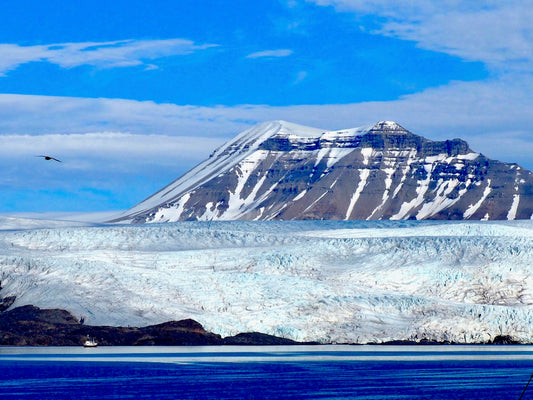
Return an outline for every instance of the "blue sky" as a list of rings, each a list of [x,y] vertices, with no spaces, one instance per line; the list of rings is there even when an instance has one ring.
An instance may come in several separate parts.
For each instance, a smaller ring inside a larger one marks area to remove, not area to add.
[[[437,141],[461,136],[475,150],[502,161],[516,162],[533,170],[532,120],[533,12],[519,1],[462,2],[455,0],[429,1],[350,0],[158,1],[20,1],[3,3],[0,19],[0,186],[0,212],[45,211],[96,211],[128,208],[155,192],[207,157],[217,146],[255,123],[277,118],[325,129],[347,128],[392,119],[414,132]],[[33,156],[49,152],[65,162],[54,164]]]

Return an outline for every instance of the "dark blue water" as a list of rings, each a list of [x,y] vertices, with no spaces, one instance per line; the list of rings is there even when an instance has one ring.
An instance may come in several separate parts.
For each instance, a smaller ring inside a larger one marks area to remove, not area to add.
[[[467,353],[466,358],[458,352],[402,352],[395,357],[394,351],[381,352],[364,351],[346,352],[324,351],[291,353],[291,349],[280,352],[278,347],[274,352],[245,352],[239,351],[221,354],[213,351],[157,353],[157,360],[152,359],[154,355],[150,353],[40,354],[20,354],[4,356],[0,353],[0,399],[282,399],[339,399],[343,398],[364,399],[518,399],[533,371],[533,359],[524,351],[499,352],[494,356],[489,352]],[[533,385],[526,392],[523,399],[533,399]]]

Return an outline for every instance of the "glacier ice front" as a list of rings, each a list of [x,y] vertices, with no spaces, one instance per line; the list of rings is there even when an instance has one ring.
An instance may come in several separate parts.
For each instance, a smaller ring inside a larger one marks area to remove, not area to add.
[[[524,342],[533,342],[533,306],[533,221],[479,222],[355,221],[325,222],[298,221],[290,222],[186,222],[146,225],[70,227],[0,231],[0,297],[17,296],[13,307],[31,304],[44,308],[62,308],[85,320],[87,324],[145,325],[192,317],[207,329],[225,336],[248,331],[256,331],[299,340],[344,343],[423,339],[462,342],[488,341],[499,335],[509,335]]]

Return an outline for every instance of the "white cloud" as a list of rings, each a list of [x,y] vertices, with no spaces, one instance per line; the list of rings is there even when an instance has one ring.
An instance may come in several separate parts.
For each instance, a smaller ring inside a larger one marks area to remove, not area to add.
[[[184,136],[200,134],[207,136],[223,136],[229,133],[236,134],[250,124],[240,118],[244,115],[239,115],[240,108],[188,106],[180,106],[173,104],[160,104],[150,101],[142,101],[99,98],[95,99],[87,98],[0,94],[0,134],[28,134],[32,135],[81,133],[107,131],[129,132],[133,134],[150,134]]]
[[[379,17],[374,20],[381,26],[374,33],[417,42],[420,47],[461,57],[466,60],[482,61],[491,68],[509,70],[509,69],[530,70],[533,63],[533,53],[530,48],[533,38],[533,9],[529,3],[517,0],[460,1],[456,0],[429,1],[423,0],[402,1],[387,0],[309,0],[319,5],[336,7],[339,11],[352,12],[357,15],[373,15]]]
[[[274,58],[285,57],[289,56],[293,54],[293,51],[289,49],[279,49],[277,50],[266,50],[252,53],[246,56],[246,58]]]
[[[174,163],[178,154],[181,160],[196,160],[200,157],[207,157],[211,150],[223,144],[224,140],[220,138],[204,138],[200,140],[194,136],[140,135],[117,132],[97,132],[99,133],[71,134],[19,135],[0,135],[0,153],[2,158],[9,159],[34,156],[41,154],[53,154],[65,161],[69,159],[115,159],[128,164],[156,160],[160,163]],[[66,165],[66,168],[75,167]]]
[[[164,40],[128,40],[105,42],[64,43],[43,45],[21,46],[14,44],[0,44],[0,75],[4,75],[9,71],[15,69],[20,65],[31,62],[47,62],[59,65],[64,68],[70,68],[85,65],[89,65],[104,68],[125,67],[143,65],[146,60],[153,60],[164,57],[178,55],[185,55],[215,46],[211,44],[198,45],[187,39],[166,39]],[[154,69],[154,64],[146,64],[147,69]]]
[[[38,96],[10,95],[0,95],[0,131],[4,134],[19,134],[40,135],[84,133],[108,130],[119,132],[130,132],[135,135],[154,135],[140,146],[160,146],[164,153],[165,142],[174,136],[186,136],[190,147],[194,143],[206,149],[204,153],[189,152],[189,147],[176,146],[192,156],[186,160],[188,168],[200,161],[221,142],[234,136],[251,125],[263,121],[281,119],[324,129],[340,129],[368,124],[382,120],[395,120],[413,132],[431,139],[441,140],[459,137],[468,141],[473,149],[493,158],[518,162],[532,170],[533,165],[529,155],[533,152],[533,140],[527,127],[533,126],[533,78],[526,74],[519,79],[514,75],[484,82],[454,82],[445,86],[433,88],[392,101],[366,102],[349,104],[274,106],[260,105],[220,106],[216,107],[182,106],[171,104],[159,104],[149,101],[139,101],[115,99],[92,99]],[[105,145],[98,137],[84,136],[87,140],[92,139],[94,149],[116,148],[119,155],[120,140]],[[513,135],[516,141],[503,141],[509,135]],[[178,164],[185,160],[180,156],[173,161]],[[149,154],[157,158],[157,150]],[[131,142],[122,145],[132,146]],[[211,141],[206,138],[217,138]]]

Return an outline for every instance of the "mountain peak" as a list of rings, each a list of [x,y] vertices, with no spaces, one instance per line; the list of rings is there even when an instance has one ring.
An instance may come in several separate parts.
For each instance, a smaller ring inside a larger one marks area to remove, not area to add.
[[[410,132],[397,123],[393,121],[379,121],[371,128],[370,132],[375,132],[380,131],[389,134],[408,134],[412,133]]]
[[[269,123],[276,127],[276,131],[275,135],[281,136],[284,135],[288,136],[307,137],[317,137],[325,131],[322,129],[320,129],[289,122],[282,120],[277,120]]]

